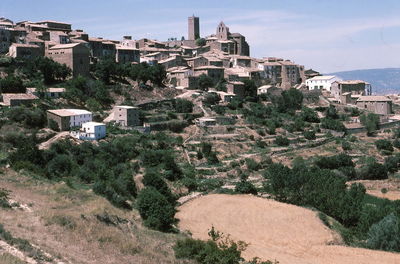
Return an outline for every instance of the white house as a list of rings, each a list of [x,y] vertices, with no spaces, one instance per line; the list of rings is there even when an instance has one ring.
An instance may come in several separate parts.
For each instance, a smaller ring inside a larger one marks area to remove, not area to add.
[[[84,123],[92,121],[92,113],[86,110],[80,109],[56,109],[52,110],[47,110],[47,117],[49,121],[50,119],[54,121],[58,124],[59,129],[63,131],[66,131],[74,127],[79,127]]]
[[[321,89],[329,91],[331,90],[331,84],[336,81],[341,81],[343,80],[333,75],[327,75],[325,76],[317,76],[306,80],[306,85],[309,90]]]
[[[78,131],[71,131],[72,136],[82,140],[98,140],[104,138],[106,135],[106,126],[104,123],[92,122],[85,122],[87,123],[83,123],[81,129]]]

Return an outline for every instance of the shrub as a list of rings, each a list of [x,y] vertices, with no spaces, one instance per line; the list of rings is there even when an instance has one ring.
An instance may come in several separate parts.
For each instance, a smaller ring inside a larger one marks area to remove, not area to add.
[[[0,208],[11,208],[11,204],[10,206],[8,199],[9,199],[9,193],[11,193],[7,190],[2,188],[0,188]]]
[[[245,194],[250,194],[257,195],[257,190],[255,186],[251,183],[247,181],[241,181],[237,183],[236,182],[235,188],[235,192]]]
[[[391,152],[393,152],[393,147],[392,143],[388,140],[384,139],[380,139],[380,140],[375,141],[375,144],[378,150],[385,150]]]
[[[202,179],[204,180],[200,180],[200,181],[198,184],[198,190],[202,192],[211,191],[221,187],[223,184],[223,182],[221,180],[217,179]]]
[[[397,171],[398,171],[400,160],[400,158],[397,156],[390,156],[385,159],[385,163],[384,164],[388,172],[393,173]]]
[[[139,212],[144,221],[144,225],[150,228],[155,229],[161,231],[170,231],[175,220],[174,219],[175,210],[173,206],[169,203],[165,196],[158,192],[155,188],[151,187],[147,187],[142,190],[138,193],[136,204]]]
[[[178,240],[174,246],[174,250],[176,258],[181,259],[192,259],[196,261],[200,264],[236,264],[243,263],[244,260],[241,256],[241,252],[244,251],[247,245],[243,242],[235,242],[229,239],[229,237],[226,238],[222,236],[222,234],[216,231],[212,228],[209,233],[210,238],[208,241],[204,241],[187,238],[183,240]]]
[[[183,99],[177,99],[175,102],[175,111],[179,113],[191,113],[193,110],[193,103],[191,101]]]
[[[308,140],[315,140],[316,138],[315,132],[312,130],[307,130],[309,131],[304,131],[304,134],[303,132],[304,138],[306,138]]]
[[[375,161],[371,161],[373,162],[370,162],[365,166],[361,168],[361,179],[372,180],[376,180],[387,179],[388,177],[388,173],[387,168],[383,165]]]
[[[343,151],[347,151],[351,150],[351,144],[347,141],[342,141],[342,149]]]
[[[344,125],[340,120],[328,118],[323,118],[321,121],[321,127],[323,128],[332,130],[341,132],[345,132],[346,130],[345,126]]]
[[[319,118],[317,113],[312,109],[305,107],[304,106],[301,113],[301,117],[304,121],[312,123],[318,123],[320,122],[320,118]]]
[[[277,136],[274,142],[279,146],[289,146],[290,142],[288,138],[286,137],[281,136]]]
[[[23,83],[21,79],[22,78],[17,77],[13,75],[9,75],[3,79],[2,77],[0,80],[0,92],[3,93],[24,93],[26,92],[26,88]]]
[[[254,159],[246,158],[245,160],[247,167],[249,171],[258,171],[260,168],[260,164],[253,160]]]
[[[201,74],[198,79],[198,85],[201,90],[207,90],[213,86],[213,82],[212,78],[204,74]]]
[[[47,167],[47,171],[49,179],[50,178],[58,178],[69,175],[72,169],[73,164],[70,157],[68,155],[60,154],[62,155],[57,155],[55,158],[50,161]]]
[[[366,127],[368,136],[372,136],[379,128],[379,117],[378,115],[373,113],[368,113],[370,114],[363,114],[360,118],[361,123]]]
[[[399,139],[395,139],[393,142],[393,146],[398,149],[400,149],[400,140]]]
[[[366,243],[368,247],[374,249],[391,251],[395,251],[400,252],[400,229],[399,218],[395,214],[391,213],[391,214],[382,219],[381,221],[371,226],[371,227],[368,233],[368,239]]]

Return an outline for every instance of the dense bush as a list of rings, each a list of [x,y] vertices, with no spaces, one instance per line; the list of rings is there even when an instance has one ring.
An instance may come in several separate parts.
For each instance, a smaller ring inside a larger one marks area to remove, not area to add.
[[[198,85],[200,89],[206,91],[210,88],[213,87],[213,80],[208,76],[204,74],[203,74],[199,76],[198,81]]]
[[[29,128],[42,128],[46,126],[47,120],[46,116],[45,111],[39,108],[27,108],[23,106],[19,106],[11,108],[7,111],[6,115],[11,121],[20,123]]]
[[[246,181],[239,181],[235,186],[235,192],[245,194],[250,194],[257,195],[257,190],[255,186],[250,182]]]
[[[369,229],[368,236],[367,245],[369,248],[390,251],[395,251],[400,252],[400,223],[399,218],[395,214],[391,213],[379,222],[371,226],[370,231]]]
[[[388,177],[388,172],[386,167],[382,164],[375,162],[377,161],[373,161],[368,163],[363,167],[362,166],[360,173],[360,177],[361,179],[372,180],[378,180],[387,179]]]
[[[193,103],[190,101],[183,99],[177,99],[175,102],[175,108],[176,112],[181,113],[191,113],[193,110]]]
[[[288,138],[286,137],[281,136],[277,136],[274,142],[276,144],[279,146],[289,146],[290,142]]]
[[[153,187],[147,187],[140,191],[137,197],[136,205],[139,212],[144,221],[145,226],[154,229],[161,231],[171,231],[172,225],[175,221],[174,217],[175,211],[174,206],[170,204],[165,196],[164,196]]]
[[[269,180],[264,183],[266,190],[272,193],[278,200],[303,206],[307,205],[312,206],[335,218],[346,226],[353,226],[357,224],[361,214],[362,204],[365,192],[365,188],[361,185],[357,185],[353,184],[348,190],[344,179],[336,176],[333,172],[313,167],[309,168],[301,166],[300,168],[291,169],[280,164],[272,164],[267,170],[265,176]]]
[[[371,113],[367,113],[369,114],[363,114],[360,118],[361,123],[366,127],[367,131],[367,135],[370,136],[374,135],[377,129],[378,131],[379,127],[379,117],[377,114]]]
[[[322,169],[329,169],[331,170],[336,169],[342,167],[354,167],[355,165],[352,160],[352,158],[348,155],[344,153],[341,153],[341,154],[330,156],[319,157],[314,163],[317,166]]]
[[[178,240],[173,248],[177,259],[190,259],[195,261],[200,264],[278,264],[278,261],[261,261],[257,257],[248,262],[247,262],[241,257],[241,253],[247,248],[247,244],[241,241],[236,242],[230,239],[229,236],[225,236],[221,233],[217,231],[212,227],[208,234],[210,238],[207,241],[197,240],[191,238],[187,238],[182,240]]]
[[[320,122],[320,118],[318,116],[317,112],[314,111],[314,110],[307,107],[303,107],[302,109],[301,116],[302,119],[307,122],[314,123],[318,123]]]
[[[340,120],[329,118],[325,118],[321,119],[321,127],[323,128],[332,130],[341,132],[345,132],[346,130],[345,126],[344,125]]]
[[[290,112],[296,110],[301,109],[302,106],[303,96],[302,92],[296,89],[292,88],[291,89],[283,91],[282,94],[274,99],[273,100],[274,105],[276,106],[279,112],[283,113]]]
[[[261,167],[259,163],[254,160],[250,158],[246,158],[245,160],[247,167],[248,170],[251,171],[258,171]]]
[[[312,130],[307,130],[309,131],[304,131],[304,134],[303,132],[304,138],[306,138],[308,140],[315,140],[316,138],[315,132]]]
[[[32,59],[27,59],[23,68],[23,72],[31,79],[43,79],[45,84],[51,84],[62,81],[66,80],[71,74],[71,69],[66,66],[65,64],[61,64],[52,60],[51,58],[45,57],[40,57],[30,58]]]
[[[393,152],[393,147],[392,143],[388,140],[384,139],[380,139],[380,140],[375,141],[375,144],[378,150],[387,150],[385,151]]]
[[[12,75],[8,75],[8,76],[4,78],[0,78],[0,92],[3,93],[24,93],[26,92],[26,88],[21,79],[22,78]]]
[[[388,172],[393,173],[397,171],[398,171],[400,163],[400,157],[398,156],[390,156],[386,158],[385,157],[385,162],[384,164]]]

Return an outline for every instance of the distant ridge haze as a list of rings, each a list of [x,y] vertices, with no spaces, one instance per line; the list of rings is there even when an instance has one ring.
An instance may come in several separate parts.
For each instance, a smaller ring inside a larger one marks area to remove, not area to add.
[[[400,93],[400,68],[383,68],[381,69],[371,69],[357,70],[337,72],[333,73],[329,73],[329,75],[335,75],[345,80],[362,80],[367,82],[372,85],[372,90],[373,94],[381,95],[390,94],[396,94]]]

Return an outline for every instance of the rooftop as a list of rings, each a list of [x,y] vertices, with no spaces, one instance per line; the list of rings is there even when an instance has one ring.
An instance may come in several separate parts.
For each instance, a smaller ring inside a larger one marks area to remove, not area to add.
[[[360,102],[364,101],[365,102],[370,101],[374,101],[379,102],[377,101],[383,102],[392,101],[391,99],[385,96],[360,96],[358,100],[356,101],[358,102]]]
[[[49,112],[59,116],[73,116],[87,114],[92,114],[92,113],[86,110],[80,109],[57,109],[53,110],[46,110]]]
[[[138,107],[130,106],[122,105],[118,105],[120,106],[115,106],[116,108],[131,109],[138,109]]]
[[[82,127],[93,126],[105,126],[105,125],[104,123],[96,122],[85,122],[87,123],[83,123],[82,126]]]
[[[81,43],[71,43],[69,44],[62,44],[56,45],[48,49],[51,49],[49,50],[58,49],[63,49],[72,48],[77,46]]]
[[[316,76],[312,78],[308,79],[309,80],[329,80],[337,77],[333,75],[326,75],[324,76]]]

